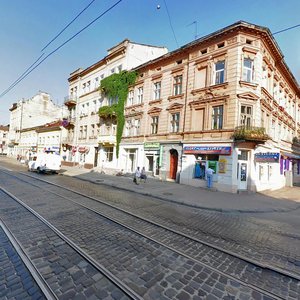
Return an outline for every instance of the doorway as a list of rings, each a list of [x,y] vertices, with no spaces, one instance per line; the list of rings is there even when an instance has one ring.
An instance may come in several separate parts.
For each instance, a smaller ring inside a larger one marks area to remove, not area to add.
[[[178,163],[178,154],[177,150],[173,149],[171,149],[170,152],[170,169],[169,178],[175,180],[176,180],[177,171]]]
[[[247,190],[248,188],[248,183],[249,165],[248,161],[249,157],[249,151],[245,150],[241,150],[239,155],[238,156],[237,172],[237,176],[238,190]]]

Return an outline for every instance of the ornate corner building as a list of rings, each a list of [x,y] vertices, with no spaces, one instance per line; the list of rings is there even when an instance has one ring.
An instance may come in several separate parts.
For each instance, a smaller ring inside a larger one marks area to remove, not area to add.
[[[147,172],[166,180],[172,180],[185,184],[202,187],[206,186],[206,168],[214,169],[213,184],[218,190],[231,192],[244,191],[258,191],[268,189],[274,189],[300,182],[300,91],[299,86],[284,60],[283,55],[269,29],[240,21],[197,40],[140,66],[135,69],[139,75],[136,85],[130,87],[124,114],[126,119],[122,141],[120,147],[120,157],[117,168],[131,172],[138,166],[145,166]]]

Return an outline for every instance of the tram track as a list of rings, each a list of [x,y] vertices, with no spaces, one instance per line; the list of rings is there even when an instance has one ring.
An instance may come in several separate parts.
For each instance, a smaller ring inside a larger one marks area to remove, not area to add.
[[[108,270],[102,266],[74,243],[66,236],[54,226],[25,203],[21,200],[0,186],[0,190],[29,212],[31,214],[45,225],[70,247],[74,250],[77,255],[83,259],[80,263],[86,266],[91,265],[98,271],[110,282],[118,288],[114,289],[122,291],[120,299],[124,299],[142,300],[143,298],[139,296],[136,292],[131,289],[115,276]],[[59,291],[59,295],[57,295],[57,291],[51,287],[51,283],[48,285],[45,274],[39,271],[35,264],[31,262],[32,259],[26,250],[26,246],[24,247],[13,234],[6,222],[1,219],[2,227],[14,242],[13,244],[15,248],[19,248],[19,253],[22,253],[22,260],[24,261],[36,280],[37,283],[44,293],[47,299],[58,299],[62,298],[69,299],[68,295],[69,291]],[[105,299],[115,299],[114,297],[106,296]],[[13,209],[18,211],[18,206]],[[85,295],[80,290],[80,295]],[[72,297],[77,296],[75,292]],[[46,252],[50,252],[48,248]],[[60,289],[64,289],[63,285]],[[83,271],[81,276],[84,276]],[[116,294],[116,291],[111,292]],[[97,277],[101,280],[103,278]],[[57,256],[55,259],[58,260]]]
[[[161,246],[173,251],[189,260],[193,260],[195,263],[200,264],[211,271],[227,277],[231,280],[237,281],[239,284],[247,286],[259,293],[263,293],[274,299],[286,299],[283,295],[278,297],[278,293],[274,294],[273,290],[264,289],[256,285],[251,284],[249,280],[244,281],[233,275],[228,272],[224,272],[205,263],[196,258],[193,253],[189,254],[185,251],[179,249],[166,243],[164,243],[160,240],[148,234],[145,234],[132,225],[127,225],[119,219],[107,214],[103,213],[103,207],[100,212],[98,207],[96,210],[87,205],[84,205],[73,199],[70,199],[70,196],[67,197],[62,195],[61,194],[42,187],[41,186],[25,180],[15,175],[9,174],[14,177],[31,185],[44,190],[48,193],[51,193],[63,198],[89,210],[98,215],[100,215],[134,232],[139,235],[142,235],[144,239],[149,239],[153,242],[157,243]],[[128,223],[132,223],[134,218],[139,221],[137,225],[140,229],[142,227],[140,222],[147,222],[153,226],[159,228],[166,231],[172,232],[172,235],[170,239],[174,239],[174,235],[181,235],[181,239],[185,239],[185,241],[180,241],[187,244],[192,247],[196,247],[191,243],[202,243],[198,241],[193,241],[193,239],[173,230],[164,227],[159,224],[154,224],[154,223],[136,216],[130,213],[113,206],[109,205],[106,203],[101,202],[101,206],[102,205],[110,206],[110,208],[118,211],[123,214],[127,214],[127,220],[129,214],[132,220]],[[67,190],[72,193],[89,199],[96,202],[98,206],[101,200],[95,199],[78,192],[66,188],[38,178],[39,181],[62,189]],[[280,273],[278,270],[267,268],[267,272],[275,273],[274,274],[268,274],[272,276],[275,274],[282,277],[282,281],[286,281],[287,279],[297,281],[297,278],[293,278],[287,274]],[[254,268],[259,268],[261,272],[265,272],[264,268],[261,267],[252,262],[247,261],[248,267],[250,268],[248,271]],[[228,259],[234,260],[243,260],[239,257],[235,257],[233,256]],[[34,176],[22,174],[24,176],[33,178],[38,179]],[[151,229],[148,228],[148,232],[154,231]],[[222,251],[219,249],[213,249],[216,251]],[[231,254],[226,253],[229,257]],[[206,247],[210,247],[209,245],[205,245]],[[146,230],[147,233],[147,227]],[[238,262],[240,264],[242,263]]]

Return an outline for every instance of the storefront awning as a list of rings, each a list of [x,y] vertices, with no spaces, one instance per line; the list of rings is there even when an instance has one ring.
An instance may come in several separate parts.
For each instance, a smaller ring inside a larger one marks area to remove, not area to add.
[[[289,158],[296,159],[300,159],[300,155],[298,155],[291,153],[285,152],[281,152],[281,155],[285,156]]]

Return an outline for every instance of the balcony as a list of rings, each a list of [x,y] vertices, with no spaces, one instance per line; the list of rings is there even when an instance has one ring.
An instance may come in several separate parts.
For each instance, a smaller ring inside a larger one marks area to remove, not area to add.
[[[271,138],[266,134],[265,129],[264,127],[244,126],[239,126],[235,128],[235,129],[232,137],[237,141],[249,141],[259,143],[263,143],[267,141],[267,140]]]
[[[75,106],[77,102],[77,97],[76,97],[72,95],[68,96],[66,96],[64,100],[64,105],[69,106],[67,107]]]
[[[116,136],[114,135],[100,135],[98,138],[98,143],[101,144],[106,144],[115,145],[116,143]]]

